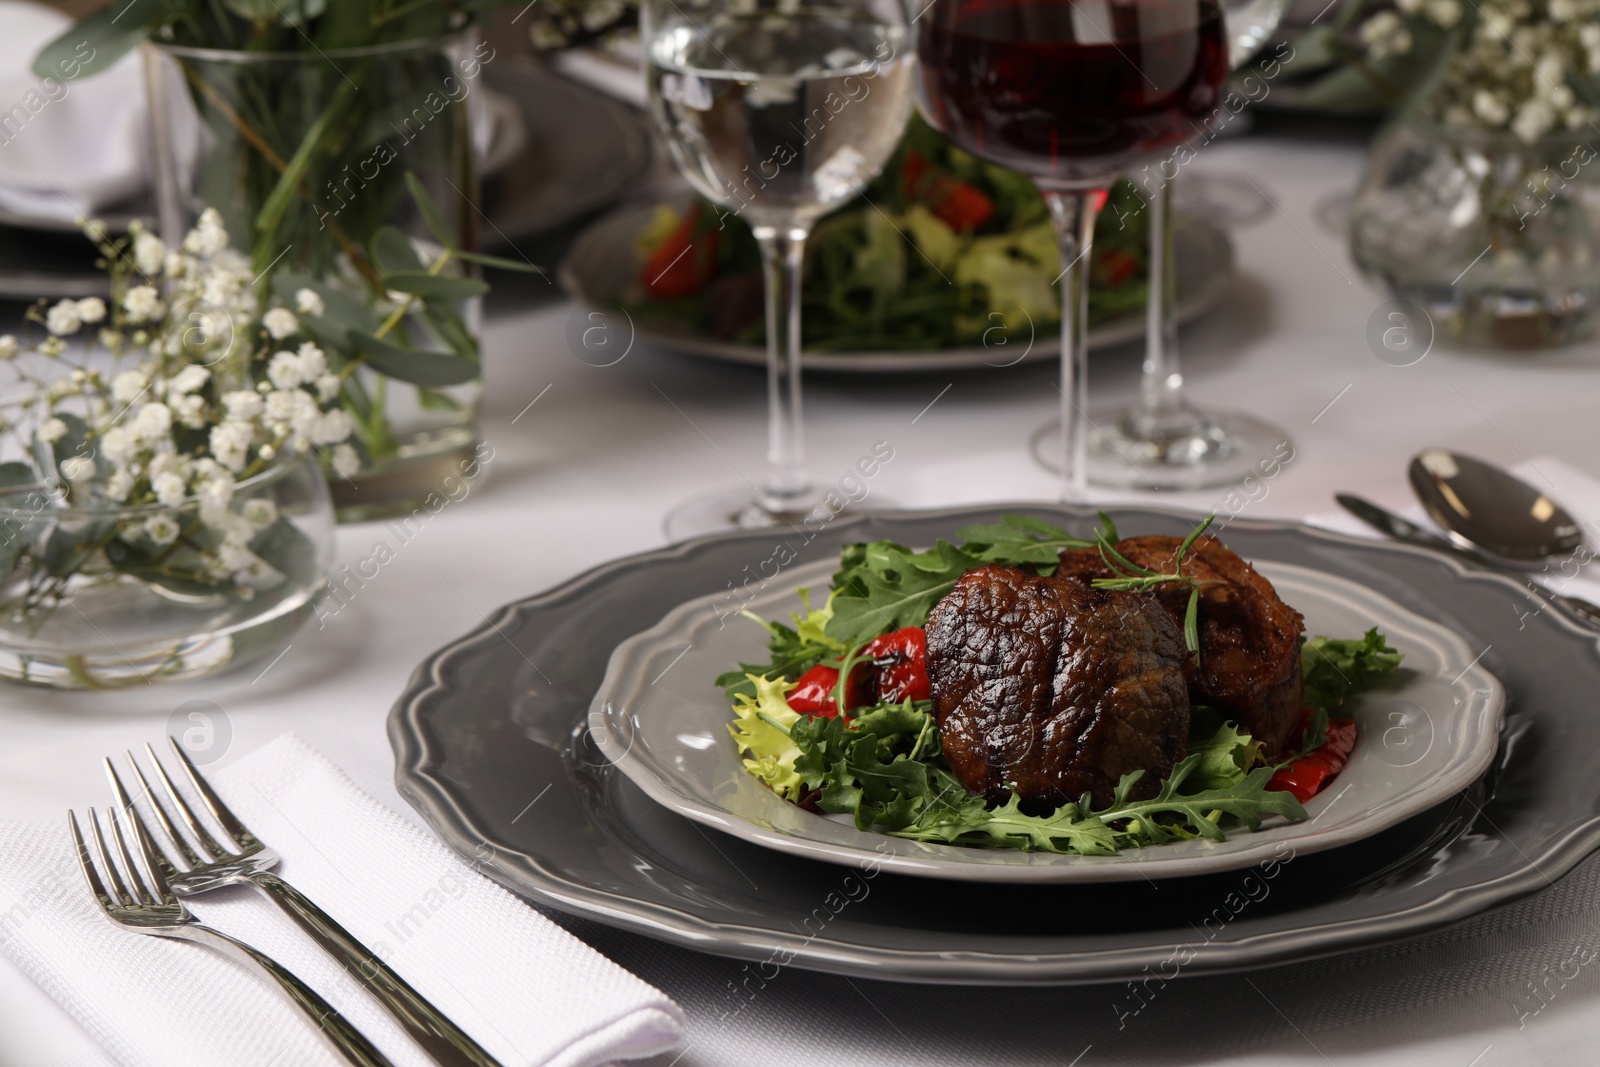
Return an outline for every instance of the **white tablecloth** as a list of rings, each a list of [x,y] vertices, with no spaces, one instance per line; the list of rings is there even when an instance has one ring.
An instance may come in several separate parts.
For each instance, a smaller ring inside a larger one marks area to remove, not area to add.
[[[59,819],[67,807],[101,801],[100,757],[162,734],[179,704],[204,698],[225,711],[232,758],[291,728],[335,760],[367,791],[410,815],[394,789],[384,719],[417,661],[511,597],[545,588],[607,559],[660,545],[662,514],[685,496],[759,474],[763,439],[761,375],[636,348],[615,367],[587,366],[568,350],[569,304],[553,300],[509,307],[499,300],[487,321],[489,478],[411,539],[325,628],[306,627],[279,661],[219,679],[112,695],[67,695],[0,687],[0,818]],[[1301,966],[1170,984],[1119,1031],[1124,987],[1016,991],[911,987],[786,971],[734,1017],[730,989],[741,966],[580,922],[579,934],[677,999],[691,1015],[691,1043],[679,1066],[1146,1063],[1475,1065],[1592,1062],[1600,1034],[1600,967],[1568,966],[1600,946],[1600,865],[1586,864],[1548,893],[1426,940]],[[1391,506],[1408,501],[1403,464],[1418,448],[1437,443],[1507,463],[1548,453],[1598,475],[1597,346],[1531,356],[1465,354],[1438,348],[1410,368],[1380,363],[1364,341],[1369,318],[1386,298],[1356,276],[1343,241],[1316,221],[1317,208],[1355,183],[1362,154],[1349,144],[1261,138],[1209,146],[1195,168],[1218,174],[1246,174],[1276,198],[1279,210],[1236,236],[1242,275],[1228,305],[1183,332],[1184,362],[1196,401],[1270,416],[1292,436],[1295,457],[1242,510],[1247,516],[1286,517],[1327,510],[1334,489],[1354,489]],[[1053,496],[1054,482],[1025,455],[1027,433],[1053,413],[1052,367],[872,380],[820,379],[808,383],[808,427],[814,475],[831,482],[878,440],[891,441],[896,455],[872,484],[872,502],[914,506]],[[14,973],[0,969],[0,1067],[102,1064],[103,1057],[46,998]],[[1098,401],[1128,396],[1137,380],[1137,350],[1097,354],[1090,387]],[[354,564],[391,533],[371,524],[339,531],[340,560]],[[1226,490],[1159,499],[1228,511]]]

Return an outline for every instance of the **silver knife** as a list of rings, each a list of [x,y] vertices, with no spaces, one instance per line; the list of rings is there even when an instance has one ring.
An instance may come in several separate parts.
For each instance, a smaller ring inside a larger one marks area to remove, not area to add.
[[[1351,494],[1339,493],[1334,498],[1342,508],[1374,529],[1396,540],[1431,548],[1468,560],[1488,569],[1519,578],[1523,578],[1489,557],[1462,547],[1376,504]],[[1600,606],[1584,599],[1540,589],[1539,594],[1562,607],[1593,628],[1600,629]]]

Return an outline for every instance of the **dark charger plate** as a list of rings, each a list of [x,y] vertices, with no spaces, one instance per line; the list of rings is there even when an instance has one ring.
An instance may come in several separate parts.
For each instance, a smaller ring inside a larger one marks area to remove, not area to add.
[[[700,827],[656,805],[613,769],[585,730],[586,714],[613,647],[689,598],[726,590],[766,570],[780,541],[797,551],[797,564],[835,554],[842,542],[884,538],[922,545],[1008,512],[1030,513],[1087,533],[1093,518],[1087,510],[1017,505],[883,514],[837,520],[810,539],[794,530],[736,533],[681,544],[607,564],[548,592],[509,605],[422,664],[390,715],[398,788],[453,849],[511,889],[539,903],[708,952],[883,979],[1004,984],[1103,982],[1150,973],[1231,971],[1312,958],[1414,936],[1534,892],[1600,845],[1599,717],[1590,709],[1600,686],[1600,646],[1595,635],[1538,603],[1517,582],[1420,549],[1365,541],[1293,525],[1235,520],[1223,536],[1242,556],[1318,568],[1379,589],[1393,601],[1462,633],[1507,690],[1506,720],[1495,767],[1486,778],[1443,805],[1356,845],[1218,876],[1083,887],[1019,887],[933,882],[835,866],[784,855]],[[1182,535],[1197,516],[1167,510],[1118,508],[1112,514],[1123,531]]]

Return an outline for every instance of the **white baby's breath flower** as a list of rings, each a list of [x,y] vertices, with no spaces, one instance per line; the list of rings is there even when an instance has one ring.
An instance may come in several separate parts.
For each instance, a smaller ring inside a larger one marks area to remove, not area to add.
[[[308,433],[309,428],[320,418],[321,412],[315,398],[308,393],[299,389],[287,389],[270,392],[265,398],[266,413],[276,421],[303,433]]]
[[[354,429],[353,421],[343,409],[335,408],[323,413],[306,432],[315,445],[329,445],[341,443],[346,440]]]
[[[112,500],[121,502],[126,500],[132,489],[135,481],[134,476],[125,466],[114,469],[106,481],[104,489],[106,496]]]
[[[169,398],[169,405],[176,420],[185,426],[194,429],[199,429],[205,427],[205,397],[191,393]]]
[[[274,340],[282,340],[292,336],[299,331],[299,322],[293,312],[284,307],[275,307],[266,312],[262,319],[263,326]]]
[[[361,465],[359,454],[349,443],[337,445],[332,451],[331,458],[331,464],[336,473],[343,477],[348,478],[352,477],[359,472]]]
[[[223,394],[222,401],[229,419],[249,422],[261,414],[264,406],[263,398],[258,392],[251,390],[240,390]]]
[[[300,288],[295,295],[296,307],[301,314],[317,317],[322,316],[325,312],[325,303],[320,294],[309,288]]]
[[[156,442],[170,434],[172,419],[170,409],[163,403],[157,401],[147,403],[141,406],[132,423],[133,432],[141,440],[147,442]]]
[[[100,443],[100,451],[113,465],[124,465],[130,462],[137,451],[137,439],[133,431],[129,426],[119,423],[103,433]]]
[[[95,470],[95,465],[93,460],[85,456],[74,455],[64,458],[60,464],[60,470],[63,477],[70,482],[81,482],[91,477]]]
[[[323,403],[331,402],[339,393],[342,386],[342,381],[338,375],[329,373],[319,376],[315,382],[319,401]]]
[[[142,275],[153,276],[161,273],[166,257],[166,247],[159,237],[147,232],[140,232],[134,241],[133,252],[136,267]]]
[[[174,473],[168,472],[158,475],[152,479],[151,487],[159,503],[167,507],[174,507],[183,501],[186,495],[186,487],[182,478]]]
[[[166,394],[169,398],[194,392],[203,386],[210,378],[210,370],[204,367],[190,364],[171,378],[166,384]]]
[[[91,324],[101,322],[106,316],[106,305],[100,297],[91,297],[77,300],[77,310],[81,322]]]
[[[180,532],[179,524],[172,516],[165,514],[156,514],[147,519],[143,525],[144,534],[152,543],[162,546],[170,544],[175,541]]]
[[[1474,113],[1484,122],[1492,126],[1502,126],[1510,116],[1509,108],[1503,100],[1492,91],[1486,88],[1479,88],[1473,95],[1472,105]]]
[[[158,292],[153,286],[138,286],[128,290],[123,299],[123,307],[130,321],[137,323],[146,322],[160,317],[165,309]]]
[[[1458,0],[1428,0],[1425,10],[1428,18],[1441,28],[1448,29],[1454,28],[1460,21],[1462,11]]]
[[[1525,143],[1531,143],[1536,141],[1553,127],[1556,117],[1553,108],[1543,100],[1535,99],[1523,104],[1511,124],[1512,131]]]
[[[272,356],[268,365],[267,375],[271,383],[279,390],[293,390],[302,382],[301,363],[297,354],[287,351],[279,351]]]
[[[0,335],[0,360],[10,360],[15,358],[20,350],[20,346],[15,336],[10,334]]]
[[[60,355],[65,349],[65,343],[58,336],[49,336],[38,346],[38,352],[48,358],[54,358]]]
[[[264,498],[257,498],[246,501],[241,510],[246,520],[259,529],[272,525],[276,520],[278,515],[277,508],[272,500]]]
[[[207,208],[200,217],[195,227],[185,238],[183,244],[184,250],[196,256],[203,258],[214,256],[228,247],[228,234],[223,226],[220,214],[213,208]]]
[[[148,380],[145,375],[137,371],[130,370],[119,373],[112,381],[111,390],[113,399],[125,405],[139,398],[148,389]]]
[[[48,444],[53,444],[60,440],[68,431],[68,426],[61,418],[53,417],[41,424],[36,434],[40,440]]]
[[[75,333],[81,328],[82,318],[76,301],[63,299],[48,310],[46,318],[46,326],[50,333],[59,337]]]
[[[312,382],[324,374],[327,369],[325,354],[317,345],[311,342],[304,342],[299,346],[297,353],[300,363],[300,383],[308,383]]]
[[[216,461],[228,470],[236,472],[243,468],[254,433],[251,423],[228,419],[211,428],[209,436],[209,448]]]

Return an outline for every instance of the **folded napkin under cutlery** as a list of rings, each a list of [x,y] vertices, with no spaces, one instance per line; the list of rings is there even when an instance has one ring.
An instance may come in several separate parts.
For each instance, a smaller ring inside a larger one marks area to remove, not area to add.
[[[613,964],[472,868],[496,862],[492,848],[470,866],[421,830],[363,793],[338,769],[298,738],[286,736],[207,776],[230,808],[283,856],[282,872],[506,1066],[588,1067],[656,1055],[682,1044],[683,1012],[665,995]],[[122,1063],[155,1067],[335,1064],[339,1063],[267,979],[203,948],[118,930],[92,904],[68,841],[64,815],[60,824],[0,824],[0,951],[50,994]],[[270,954],[311,985],[401,1067],[430,1062],[364,989],[265,899],[243,887],[188,899],[198,917]]]

